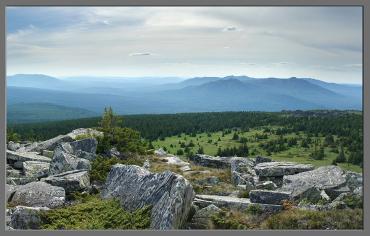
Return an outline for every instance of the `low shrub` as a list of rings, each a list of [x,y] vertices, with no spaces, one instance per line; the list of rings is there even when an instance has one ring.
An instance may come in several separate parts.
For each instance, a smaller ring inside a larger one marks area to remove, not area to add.
[[[358,208],[362,209],[363,207],[363,201],[362,197],[361,197],[357,195],[351,195],[344,197],[343,201],[348,207],[353,209]]]
[[[271,216],[264,221],[261,225],[261,228],[268,229],[363,229],[363,213],[362,209],[352,209],[338,210],[322,211],[318,211],[295,209],[283,211],[282,212]]]
[[[125,211],[120,205],[119,200],[103,200],[96,196],[92,196],[88,197],[83,197],[80,203],[68,207],[49,210],[41,213],[42,224],[41,228],[49,230],[88,230],[111,229],[148,229],[150,225],[150,221],[151,207],[147,206],[132,212]]]
[[[247,208],[246,212],[253,215],[258,215],[263,213],[263,209],[260,207],[262,206],[260,206],[256,204],[257,205],[251,205]]]

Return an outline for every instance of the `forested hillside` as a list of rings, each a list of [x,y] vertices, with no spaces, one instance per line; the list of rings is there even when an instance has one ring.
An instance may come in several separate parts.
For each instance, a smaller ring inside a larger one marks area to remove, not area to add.
[[[347,152],[351,163],[362,166],[363,142],[362,113],[350,111],[299,111],[291,112],[287,111],[285,112],[232,112],[210,113],[192,113],[176,114],[154,115],[138,115],[124,116],[123,126],[131,128],[139,131],[142,137],[148,141],[163,140],[168,137],[184,134],[193,137],[197,134],[216,132],[221,131],[230,133],[232,130],[240,132],[245,132],[255,128],[261,129],[265,132],[262,134],[268,136],[275,135],[282,138],[276,141],[272,140],[260,147],[269,153],[274,152],[278,153],[288,149],[281,147],[281,141],[287,147],[289,140],[284,135],[296,134],[301,133],[310,138],[311,146],[316,137],[322,140],[327,139],[328,142],[335,137],[335,146],[337,151],[342,145]],[[8,127],[8,137],[13,137],[15,132],[21,140],[44,140],[58,135],[67,133],[74,129],[84,127],[97,127],[100,118],[85,118],[87,119],[68,120],[66,121],[10,125]],[[315,145],[318,154],[323,143]]]

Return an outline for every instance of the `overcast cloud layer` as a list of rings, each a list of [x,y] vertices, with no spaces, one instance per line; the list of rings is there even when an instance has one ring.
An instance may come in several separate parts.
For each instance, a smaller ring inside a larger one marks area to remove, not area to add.
[[[80,75],[103,76],[126,76],[130,77],[149,76],[177,76],[182,77],[205,76],[246,75],[254,77],[310,77],[332,82],[345,83],[362,83],[362,9],[358,7],[129,7],[8,7],[7,12],[7,74],[26,73],[40,73],[56,76],[76,76]]]

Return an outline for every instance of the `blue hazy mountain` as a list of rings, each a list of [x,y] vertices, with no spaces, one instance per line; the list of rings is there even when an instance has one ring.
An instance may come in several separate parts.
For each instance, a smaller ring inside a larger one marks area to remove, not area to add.
[[[37,122],[48,121],[63,120],[80,118],[95,117],[99,115],[98,113],[92,112],[85,109],[71,107],[61,106],[53,104],[47,103],[20,103],[16,104],[10,105],[7,108],[7,118],[9,122],[16,123],[22,123]]]
[[[18,75],[7,76],[7,86],[31,87],[35,88],[39,88],[54,89],[63,88],[65,83],[63,81],[53,77],[41,74],[16,74]]]
[[[67,81],[45,76],[41,76],[44,83],[37,83],[35,76],[31,76],[34,82],[30,83],[26,86],[16,80],[8,84],[8,106],[21,103],[42,103],[46,102],[60,106],[84,109],[100,115],[105,106],[112,106],[117,113],[124,114],[171,113],[186,112],[223,111],[267,111],[325,109],[349,109],[362,110],[362,86],[331,83],[309,78],[290,78],[286,79],[276,78],[270,78],[258,79],[245,76],[207,77],[193,78],[186,80],[178,80],[173,83],[169,83],[163,78],[161,82],[147,83],[145,79],[130,80],[130,82],[116,80],[113,84],[98,78],[92,81],[76,82],[71,78]],[[8,82],[18,77],[8,77]]]

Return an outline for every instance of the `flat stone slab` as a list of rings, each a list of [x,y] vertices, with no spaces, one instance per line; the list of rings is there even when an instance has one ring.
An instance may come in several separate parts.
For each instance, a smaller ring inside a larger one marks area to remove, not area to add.
[[[249,193],[250,201],[256,203],[271,204],[280,205],[282,204],[284,200],[291,200],[291,196],[290,192],[286,192],[267,190],[251,190]]]
[[[37,181],[37,178],[35,177],[27,177],[21,176],[23,177],[7,177],[6,179],[6,183],[12,185],[23,185],[27,184],[31,182]]]
[[[264,162],[256,165],[254,168],[257,175],[263,177],[275,177],[289,175],[297,174],[297,173],[309,171],[314,169],[314,166],[310,164],[301,164],[290,162]]]
[[[281,205],[267,204],[253,203],[247,198],[240,198],[227,196],[209,195],[196,195],[194,200],[194,204],[197,205],[202,208],[212,204],[220,208],[224,208],[242,211],[246,210],[249,206],[254,205],[258,205],[262,210],[271,212],[275,212],[279,211],[283,209]]]
[[[70,142],[74,140],[69,136],[67,135],[60,135],[58,136],[53,138],[39,143],[33,148],[29,149],[29,151],[43,152],[41,151],[44,150],[50,150],[50,151],[54,150],[57,145],[64,142]]]
[[[30,161],[49,162],[51,162],[51,159],[47,157],[39,155],[35,152],[18,152],[7,150],[6,153],[6,157],[8,160],[12,160],[14,162],[21,161],[19,162]]]
[[[214,168],[229,168],[230,166],[230,157],[218,157],[201,154],[198,154],[191,156],[189,159],[195,163],[197,165]]]
[[[172,165],[183,166],[187,166],[191,164],[182,160],[178,157],[173,155],[169,155],[167,156],[161,157],[161,159],[166,160],[166,163]]]
[[[64,188],[67,194],[72,192],[85,190],[90,184],[89,172],[82,170],[72,170],[74,171],[70,171],[55,175],[44,178],[40,180],[43,181],[54,186],[58,186]]]
[[[304,172],[297,174],[284,176],[283,180],[283,184],[280,190],[285,191],[290,191],[294,197],[298,197],[304,193],[311,188],[316,188],[320,190],[330,191],[330,190],[342,187],[346,185],[346,181],[347,177],[345,171],[339,167],[335,166],[323,166],[311,171]]]
[[[31,177],[39,178],[44,177],[48,175],[50,163],[46,162],[34,161],[26,161],[24,162],[23,163],[23,174],[27,177]]]

